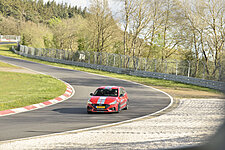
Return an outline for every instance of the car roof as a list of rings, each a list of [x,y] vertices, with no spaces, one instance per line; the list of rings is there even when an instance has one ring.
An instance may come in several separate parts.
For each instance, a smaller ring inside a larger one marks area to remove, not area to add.
[[[102,86],[97,89],[118,89],[123,87],[117,86]]]

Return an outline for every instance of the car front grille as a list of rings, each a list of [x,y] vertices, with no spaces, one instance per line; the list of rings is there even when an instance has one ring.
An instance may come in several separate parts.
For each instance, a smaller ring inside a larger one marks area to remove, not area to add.
[[[92,104],[92,105],[96,110],[97,108],[97,106],[105,106],[105,110],[106,109],[111,105],[105,104]]]

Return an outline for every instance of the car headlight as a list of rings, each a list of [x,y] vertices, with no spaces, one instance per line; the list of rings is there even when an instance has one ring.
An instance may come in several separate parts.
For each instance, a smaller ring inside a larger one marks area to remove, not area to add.
[[[115,102],[110,103],[110,105],[113,105],[117,103],[117,100],[113,101]]]

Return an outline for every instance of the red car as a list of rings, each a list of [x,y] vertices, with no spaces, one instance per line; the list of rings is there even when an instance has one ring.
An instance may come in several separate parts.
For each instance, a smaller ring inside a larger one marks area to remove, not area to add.
[[[97,112],[118,112],[118,113],[123,109],[127,110],[128,108],[129,100],[126,92],[123,87],[115,86],[101,86],[103,87],[99,87],[95,92],[90,94],[91,96],[87,103],[87,111],[88,113]]]

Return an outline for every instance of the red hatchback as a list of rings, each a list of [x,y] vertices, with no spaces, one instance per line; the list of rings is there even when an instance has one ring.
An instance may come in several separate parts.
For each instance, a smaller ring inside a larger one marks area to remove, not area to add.
[[[128,108],[129,100],[127,94],[127,93],[123,87],[115,86],[101,86],[103,87],[99,87],[95,92],[90,94],[91,96],[87,103],[87,111],[88,113],[97,112],[119,112],[123,109],[127,110]]]

